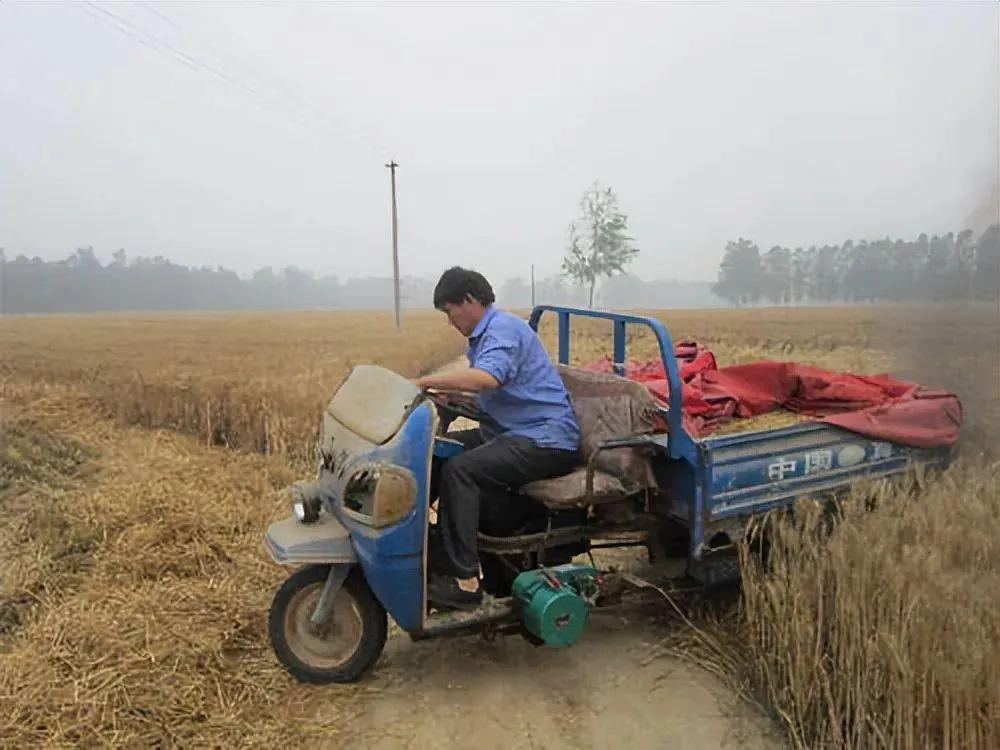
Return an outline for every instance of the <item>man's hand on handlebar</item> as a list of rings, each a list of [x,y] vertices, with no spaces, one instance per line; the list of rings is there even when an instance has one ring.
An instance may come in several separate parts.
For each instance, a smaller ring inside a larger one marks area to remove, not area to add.
[[[466,368],[419,377],[413,382],[422,390],[427,391],[431,389],[450,392],[463,392],[474,393],[499,387],[499,383],[495,377],[486,371],[476,368]]]
[[[423,376],[418,378],[411,378],[410,382],[416,386],[426,395],[436,401],[474,402],[475,393],[465,391],[432,386],[425,385]]]
[[[475,394],[458,391],[447,391],[436,389],[424,389],[425,397],[431,400],[437,407],[443,418],[448,415],[447,421],[449,422],[456,417],[463,417],[478,422],[482,420],[483,414],[475,403]]]
[[[434,399],[447,403],[470,405],[475,403],[475,394],[465,391],[456,391],[432,388],[424,390],[426,394]]]

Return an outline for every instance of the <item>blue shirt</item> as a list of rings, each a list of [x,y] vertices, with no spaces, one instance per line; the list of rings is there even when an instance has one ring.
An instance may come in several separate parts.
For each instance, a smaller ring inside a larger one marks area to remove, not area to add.
[[[526,322],[512,314],[489,306],[469,337],[467,353],[470,366],[487,372],[497,380],[501,387],[481,392],[476,399],[479,407],[496,422],[501,431],[530,438],[537,446],[576,450],[579,446],[579,429],[567,390],[537,335]],[[487,424],[481,427],[486,438],[495,437],[499,432]]]

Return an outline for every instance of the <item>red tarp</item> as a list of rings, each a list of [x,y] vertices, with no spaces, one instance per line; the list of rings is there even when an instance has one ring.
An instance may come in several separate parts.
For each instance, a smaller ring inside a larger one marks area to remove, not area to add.
[[[962,420],[961,404],[955,394],[895,379],[885,374],[864,376],[835,372],[804,364],[768,361],[718,368],[713,353],[687,340],[674,346],[683,384],[683,424],[688,433],[697,437],[707,435],[719,425],[734,418],[747,418],[780,409],[801,413],[870,437],[918,447],[948,446],[956,440]],[[626,377],[645,384],[654,396],[664,404],[668,399],[668,388],[662,363],[657,361],[637,362],[631,361],[626,364]],[[612,372],[612,361],[607,358],[586,366],[594,371]]]

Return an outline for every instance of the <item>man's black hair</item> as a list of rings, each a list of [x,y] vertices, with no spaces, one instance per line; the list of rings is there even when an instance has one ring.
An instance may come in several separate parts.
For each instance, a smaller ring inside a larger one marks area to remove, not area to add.
[[[449,269],[443,273],[434,290],[433,301],[435,308],[442,310],[445,304],[462,304],[469,296],[486,307],[495,302],[494,292],[490,284],[483,275],[475,271],[466,269],[457,266]]]

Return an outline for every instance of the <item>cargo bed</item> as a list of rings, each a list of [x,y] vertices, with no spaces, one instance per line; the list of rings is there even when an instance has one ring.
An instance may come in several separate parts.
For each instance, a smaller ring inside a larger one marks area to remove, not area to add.
[[[569,362],[569,332],[571,316],[602,318],[613,322],[613,371],[624,377],[626,368],[626,326],[637,325],[651,329],[658,342],[669,404],[661,411],[668,428],[665,433],[627,438],[656,450],[653,469],[659,488],[656,498],[664,504],[654,511],[667,517],[684,530],[688,545],[688,573],[705,583],[718,583],[739,577],[734,544],[743,537],[752,518],[771,509],[790,506],[799,498],[825,498],[848,492],[864,479],[900,475],[913,463],[929,468],[944,468],[951,457],[950,446],[941,441],[931,448],[917,448],[871,437],[792,412],[778,410],[752,419],[735,419],[721,425],[712,434],[698,439],[686,432],[682,418],[683,388],[672,342],[664,324],[657,319],[628,314],[540,305],[533,310],[530,323],[536,331],[541,314],[552,310],[558,318],[558,361],[563,365]]]

